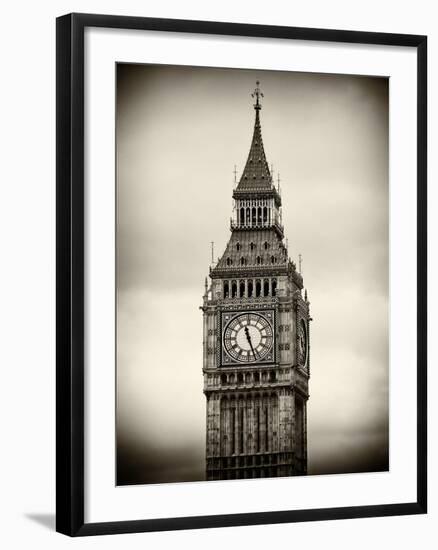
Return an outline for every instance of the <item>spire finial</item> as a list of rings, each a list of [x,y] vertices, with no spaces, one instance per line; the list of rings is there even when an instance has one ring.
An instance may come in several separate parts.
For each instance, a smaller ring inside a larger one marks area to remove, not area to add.
[[[237,181],[237,165],[234,165],[234,171],[233,169],[234,177],[234,182],[236,185]]]
[[[300,252],[299,257],[299,272],[301,275],[302,271],[302,256]]]
[[[264,96],[260,89],[259,84],[260,86],[260,83],[257,79],[256,83],[256,87],[253,93],[251,94],[253,98],[256,98],[256,102],[254,105],[254,109],[257,111],[261,109],[262,107],[261,108],[260,98],[263,98]]]

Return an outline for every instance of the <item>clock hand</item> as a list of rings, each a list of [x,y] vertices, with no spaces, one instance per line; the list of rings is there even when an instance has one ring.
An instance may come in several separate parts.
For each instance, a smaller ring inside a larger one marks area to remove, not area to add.
[[[245,330],[245,334],[247,338],[249,344],[251,348],[252,352],[254,356],[254,358],[256,358],[256,354],[254,349],[253,346],[249,332],[248,327],[247,329],[247,325],[244,330]]]

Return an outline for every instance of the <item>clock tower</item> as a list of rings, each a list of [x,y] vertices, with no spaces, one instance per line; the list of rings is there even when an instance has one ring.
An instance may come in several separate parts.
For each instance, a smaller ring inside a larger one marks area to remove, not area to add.
[[[230,237],[224,253],[210,269],[211,284],[206,280],[203,301],[203,371],[207,413],[206,454],[206,472],[208,480],[215,480],[302,475],[307,473],[307,411],[309,368],[309,301],[303,289],[303,277],[289,257],[282,224],[280,188],[275,186],[266,158],[262,138],[260,116],[262,95],[258,81],[254,94],[255,123],[248,159],[239,181],[233,192],[234,206]]]

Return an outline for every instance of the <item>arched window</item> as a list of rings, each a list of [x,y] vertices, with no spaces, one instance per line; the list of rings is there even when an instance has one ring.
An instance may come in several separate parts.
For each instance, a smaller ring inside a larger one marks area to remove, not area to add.
[[[251,251],[255,248],[255,244],[252,242],[251,241],[250,246]]]
[[[243,384],[244,378],[242,373],[239,373],[237,376],[237,383],[239,384]]]
[[[276,375],[275,371],[270,371],[270,382],[275,382],[276,380]]]
[[[244,297],[245,293],[245,283],[242,279],[239,284],[239,293],[240,297]]]
[[[231,286],[232,292],[232,298],[235,298],[237,295],[237,285],[236,281],[233,281]]]
[[[228,298],[229,296],[229,285],[228,281],[225,281],[224,284],[224,298]]]
[[[252,209],[252,225],[255,226],[256,224],[256,209],[254,206]]]
[[[259,265],[263,262],[261,262],[261,257],[259,256],[258,255],[256,261],[257,265]]]
[[[254,281],[250,280],[248,282],[248,297],[252,297],[253,295],[253,282]]]
[[[254,375],[254,382],[257,383],[260,381],[260,374],[257,372],[255,372]]]
[[[260,207],[258,207],[258,225],[261,225],[262,223],[262,208]]]
[[[263,220],[264,224],[266,224],[268,220],[268,211],[267,207],[264,207],[263,210]]]
[[[241,247],[239,241],[236,245],[236,249],[239,251]]]
[[[245,209],[242,207],[240,210],[240,225],[244,225],[245,223]]]
[[[267,250],[269,247],[269,243],[267,242],[265,242],[264,245],[265,250]]]
[[[245,265],[246,261],[244,257],[243,257],[240,259],[240,263],[242,266]]]
[[[227,384],[227,376],[226,374],[222,374],[221,377],[221,383],[225,385]]]
[[[261,282],[262,281],[258,280],[256,282],[256,297],[260,297],[261,293]]]
[[[232,260],[231,258],[227,258],[226,262],[227,264],[227,266],[231,266],[232,264]]]
[[[269,281],[270,280],[266,279],[264,281],[264,296],[269,296]]]
[[[276,260],[277,259],[273,256],[271,256],[271,263],[274,264]]]
[[[250,225],[250,209],[248,206],[246,209],[246,225]]]
[[[272,282],[272,295],[274,296],[276,295],[277,283],[276,279],[273,279]]]

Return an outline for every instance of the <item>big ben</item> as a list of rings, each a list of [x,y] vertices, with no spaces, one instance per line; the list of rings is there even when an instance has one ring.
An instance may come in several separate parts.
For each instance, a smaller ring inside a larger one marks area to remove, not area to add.
[[[251,145],[245,167],[233,192],[234,206],[230,237],[223,254],[210,269],[210,284],[206,281],[203,299],[203,372],[206,401],[206,476],[208,480],[237,479],[302,475],[307,474],[307,407],[310,370],[309,337],[309,302],[300,271],[289,257],[282,222],[280,187],[275,185],[265,154],[262,137],[260,112],[263,95],[257,81],[254,97],[255,121]]]

